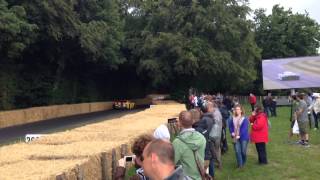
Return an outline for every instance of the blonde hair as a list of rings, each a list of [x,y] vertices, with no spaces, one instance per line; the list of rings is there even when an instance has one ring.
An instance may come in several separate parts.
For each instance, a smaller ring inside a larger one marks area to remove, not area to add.
[[[238,104],[234,106],[233,115],[234,116],[236,116],[236,112],[235,110],[238,106],[241,110],[241,116],[244,116],[245,114],[245,110],[243,106],[239,104]]]

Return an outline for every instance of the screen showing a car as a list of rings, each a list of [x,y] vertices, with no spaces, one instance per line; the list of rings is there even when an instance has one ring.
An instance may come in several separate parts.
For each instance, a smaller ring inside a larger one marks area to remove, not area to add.
[[[307,88],[314,87],[320,87],[320,56],[315,56],[313,57],[304,57],[292,58],[276,59],[264,60],[262,61],[263,83],[264,90],[283,89]]]

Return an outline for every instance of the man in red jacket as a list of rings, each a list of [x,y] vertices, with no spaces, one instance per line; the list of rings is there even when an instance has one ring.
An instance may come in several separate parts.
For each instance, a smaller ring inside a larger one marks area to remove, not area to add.
[[[250,93],[249,100],[250,106],[251,104],[252,111],[254,111],[254,108],[256,104],[256,96],[254,94]]]
[[[250,117],[251,128],[251,132],[250,139],[251,137],[251,142],[255,143],[256,149],[258,153],[259,164],[267,164],[266,144],[268,141],[268,120],[266,115],[263,111],[260,105],[257,105],[255,109]]]

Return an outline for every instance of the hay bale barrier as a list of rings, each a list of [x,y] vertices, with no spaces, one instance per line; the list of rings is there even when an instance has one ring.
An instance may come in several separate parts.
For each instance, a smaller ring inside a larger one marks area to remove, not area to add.
[[[185,109],[185,106],[181,104],[168,104],[164,105],[156,105],[143,111],[126,115],[119,118],[88,125],[71,130],[54,134],[48,135],[30,143],[21,143],[0,147],[0,180],[11,180],[15,179],[24,180],[51,179],[49,180],[64,179],[70,180],[83,179],[97,180],[104,179],[111,179],[112,171],[112,149],[115,149],[116,159],[119,159],[124,152],[129,150],[132,140],[141,134],[153,132],[156,127],[167,122],[167,118],[177,117],[179,112]],[[107,174],[109,177],[102,178],[102,174]],[[128,144],[125,151],[123,144]]]
[[[36,107],[18,110],[4,111],[0,112],[0,128],[4,128],[9,127],[26,124],[50,119],[70,116],[96,112],[110,110],[113,108],[113,102],[95,102],[93,103],[67,104],[68,105],[55,105],[44,107]],[[152,100],[149,98],[144,98],[142,99],[137,99],[129,100],[135,103],[138,107],[148,105],[152,103]]]

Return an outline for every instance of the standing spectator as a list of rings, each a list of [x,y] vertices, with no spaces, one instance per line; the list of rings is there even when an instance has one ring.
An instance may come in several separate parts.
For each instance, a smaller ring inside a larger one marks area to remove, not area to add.
[[[267,104],[267,97],[265,96],[264,95],[262,103],[264,111],[268,117],[268,112],[267,107],[268,109]]]
[[[193,179],[201,179],[201,175],[197,167],[197,163],[195,158],[199,159],[203,167],[204,163],[204,155],[205,151],[206,141],[203,135],[196,131],[192,127],[193,122],[192,117],[190,112],[186,111],[182,111],[179,115],[179,119],[178,123],[182,130],[178,135],[173,142],[173,144],[175,155],[175,163],[182,166],[182,168],[186,175],[187,175]]]
[[[231,111],[232,107],[232,101],[230,100],[230,96],[226,96],[223,100],[223,103],[228,110],[229,111]]]
[[[232,102],[232,108],[233,108],[237,105],[239,104],[239,100],[236,95],[235,97],[234,95]]]
[[[319,94],[315,94],[317,95],[314,95],[315,99],[315,101],[312,107],[313,113],[315,114],[315,118],[314,118],[317,125],[318,125],[318,121],[320,120],[320,96]]]
[[[265,164],[269,163],[267,161],[266,144],[268,141],[268,120],[266,115],[263,111],[261,107],[262,106],[257,105],[252,113],[251,117],[250,115],[251,131],[251,142],[255,143],[256,148],[258,155],[258,160],[259,164]]]
[[[165,140],[170,141],[170,134],[167,126],[162,124],[163,125],[161,125],[155,130],[153,135],[155,139],[161,139]]]
[[[204,113],[201,119],[198,123],[198,125],[196,129],[199,132],[204,136],[206,140],[205,157],[205,169],[207,169],[209,167],[209,174],[213,177],[214,177],[214,166],[210,166],[210,168],[209,165],[210,163],[213,164],[215,155],[214,152],[214,140],[209,137],[209,134],[214,123],[215,123],[213,115],[214,108],[212,102],[207,102],[203,104],[202,109],[203,113]]]
[[[272,100],[270,96],[265,96],[267,97],[264,97],[262,104],[263,104],[264,112],[267,116],[268,117],[269,117],[269,113],[271,104],[271,100]]]
[[[194,95],[193,100],[194,105],[193,103],[194,107],[194,108],[198,108],[199,106],[199,97],[196,95]]]
[[[175,159],[174,149],[172,144],[170,142],[161,140],[160,138],[149,143],[145,148],[143,152],[143,167],[147,176],[154,180],[187,180],[191,179],[191,178],[185,175],[181,166],[175,167],[174,159]]]
[[[300,137],[301,139],[300,144],[306,147],[309,147],[309,140],[308,127],[307,129],[308,123],[308,107],[304,99],[304,95],[303,93],[299,93],[298,95],[298,99],[299,103],[298,104],[298,108],[296,112],[296,115],[299,128]]]
[[[220,136],[215,139],[214,140],[214,144],[215,158],[218,165],[219,170],[220,169],[222,168],[221,151],[221,138],[223,122],[222,121],[222,117],[221,113],[219,109],[215,103],[213,103],[214,108],[213,113],[213,115],[214,121],[218,128],[214,130],[218,130],[217,131],[216,133],[220,135]],[[209,165],[214,166],[214,164],[211,164]]]
[[[150,135],[146,134],[143,134],[134,140],[131,151],[133,152],[136,157],[134,160],[134,163],[137,170],[136,169],[136,174],[133,176],[129,178],[131,179],[149,180],[148,179],[144,174],[144,169],[140,166],[142,166],[143,156],[142,156],[144,148],[145,148],[147,144],[151,142],[151,141],[155,139]],[[125,178],[125,173],[126,171],[125,166],[125,162],[124,158],[123,158],[118,161],[118,165],[120,165],[116,168],[115,175],[115,180],[124,180]]]
[[[216,100],[220,102],[222,102],[224,98],[222,94],[219,92],[218,94],[217,92]]]
[[[277,102],[275,97],[272,98],[271,96],[270,102],[270,106],[269,110],[270,108],[271,117],[274,117],[272,116],[276,117],[277,115],[276,110]]]
[[[194,107],[194,94],[190,94],[189,97],[189,101],[188,101],[190,109],[193,109]]]
[[[313,95],[309,92],[308,94],[307,92],[307,97],[306,95],[304,99],[307,105],[308,109],[308,116],[309,126],[311,130],[313,126],[315,131],[316,129],[317,131],[318,124],[315,124],[313,113],[311,107],[313,103],[312,96]]]
[[[198,125],[199,120],[200,122],[201,115],[201,111],[198,109],[192,109],[188,111],[191,113],[193,123],[192,128],[195,128],[196,129]]]
[[[227,152],[228,148],[226,133],[227,126],[229,117],[230,117],[230,114],[228,110],[225,106],[225,105],[220,102],[219,101],[218,106],[222,116],[222,126],[221,143],[221,153],[223,153]]]
[[[296,120],[296,113],[298,105],[297,95],[296,97],[296,95],[292,95],[291,98],[291,109],[290,120],[289,118],[290,122],[290,128],[288,137],[288,141],[289,143],[293,135],[293,127]]]
[[[236,105],[233,114],[229,121],[229,129],[231,136],[233,140],[234,148],[236,155],[237,162],[238,166],[238,168],[242,168],[245,165],[247,157],[246,159],[247,146],[249,139],[249,135],[248,130],[249,120],[243,115],[245,115],[244,108],[240,105]]]
[[[249,98],[249,102],[251,106],[252,111],[254,111],[254,107],[255,107],[257,101],[256,96],[252,93],[250,93]]]

